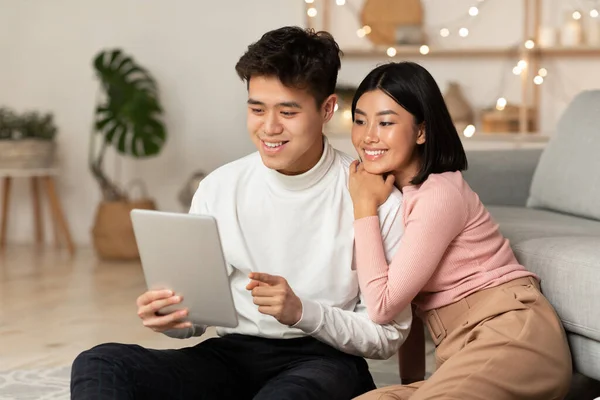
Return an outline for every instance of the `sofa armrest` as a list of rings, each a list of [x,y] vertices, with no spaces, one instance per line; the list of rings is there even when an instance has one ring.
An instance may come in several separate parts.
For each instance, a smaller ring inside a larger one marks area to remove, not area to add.
[[[467,152],[469,167],[463,174],[465,179],[471,187],[479,196],[482,202],[486,205],[525,206],[528,198],[532,179],[543,149],[511,149],[509,150],[483,150]]]

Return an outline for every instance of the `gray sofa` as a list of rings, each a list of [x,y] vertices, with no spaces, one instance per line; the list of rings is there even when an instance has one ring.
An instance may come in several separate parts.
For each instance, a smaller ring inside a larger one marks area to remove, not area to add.
[[[543,292],[556,309],[567,332],[576,372],[600,381],[600,90],[583,92],[574,98],[561,117],[555,133],[544,150],[475,151],[468,153],[469,169],[463,175],[490,211],[503,233],[509,240],[519,261],[541,278]]]

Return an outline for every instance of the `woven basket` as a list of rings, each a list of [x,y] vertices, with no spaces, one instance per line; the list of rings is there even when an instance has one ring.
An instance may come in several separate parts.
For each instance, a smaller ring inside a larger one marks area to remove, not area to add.
[[[139,253],[130,216],[131,209],[148,209],[152,210],[156,209],[155,202],[151,199],[140,199],[133,201],[129,201],[101,202],[98,206],[92,232],[93,245],[99,258],[106,260],[119,260],[126,261],[139,259]]]
[[[47,168],[53,165],[55,153],[56,145],[55,141],[36,139],[23,139],[19,140],[0,140],[0,169],[22,169]]]

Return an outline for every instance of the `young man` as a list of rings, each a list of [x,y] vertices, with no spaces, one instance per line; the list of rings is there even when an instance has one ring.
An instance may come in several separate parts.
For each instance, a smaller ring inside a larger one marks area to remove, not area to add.
[[[287,27],[267,33],[243,55],[236,66],[237,73],[248,85],[247,127],[258,152],[218,168],[202,181],[193,200],[190,212],[213,215],[218,221],[239,322],[235,329],[216,328],[219,335],[190,348],[162,351],[145,349],[134,345],[104,344],[82,353],[74,362],[72,376],[72,398],[77,399],[189,399],[349,399],[375,388],[364,358],[387,358],[394,354],[407,336],[411,321],[411,310],[406,308],[390,325],[377,325],[368,318],[365,306],[361,303],[354,263],[353,209],[347,186],[350,157],[334,150],[322,134],[322,127],[332,116],[336,102],[334,93],[340,62],[338,45],[329,34]],[[145,326],[173,337],[186,338],[203,334],[205,327],[182,322],[186,310],[158,317],[157,310],[181,300],[168,291],[149,291],[138,298],[138,313]],[[401,235],[399,192],[395,192],[379,210],[388,258],[392,257]]]

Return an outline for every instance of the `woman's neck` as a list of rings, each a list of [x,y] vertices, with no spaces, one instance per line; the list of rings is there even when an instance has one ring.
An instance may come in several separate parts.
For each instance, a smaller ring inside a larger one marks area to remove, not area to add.
[[[395,179],[395,185],[401,192],[403,187],[410,186],[412,185],[411,181],[418,173],[420,169],[420,164],[417,160],[404,168],[397,170],[393,172]]]

